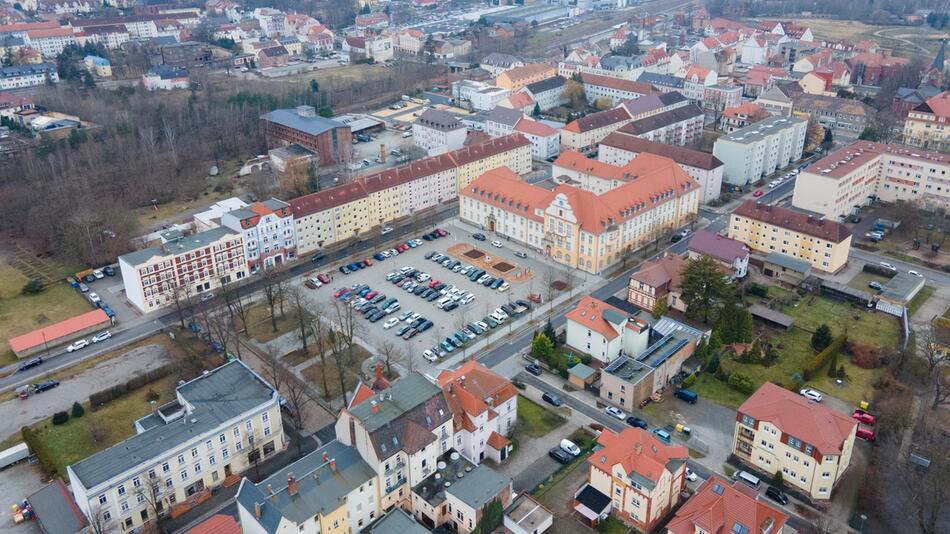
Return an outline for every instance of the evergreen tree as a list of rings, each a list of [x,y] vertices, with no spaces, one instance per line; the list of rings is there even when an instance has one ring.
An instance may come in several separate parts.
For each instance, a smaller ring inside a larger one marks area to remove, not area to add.
[[[830,327],[826,324],[821,324],[814,333],[811,339],[811,344],[814,349],[819,352],[828,347],[833,342],[833,336]]]
[[[552,345],[556,347],[558,343],[556,333],[554,329],[553,325],[549,319],[546,323],[543,332],[548,338],[552,343]]]
[[[78,402],[74,402],[71,408],[71,414],[72,418],[79,418],[83,416],[85,412],[84,407]]]
[[[687,306],[687,313],[691,316],[708,324],[716,317],[724,300],[732,291],[732,287],[723,275],[718,263],[709,256],[703,256],[697,259],[689,261],[682,271],[681,279],[681,297]]]
[[[540,117],[541,113],[541,109],[539,103],[535,103],[534,110],[533,108],[532,116],[536,118]]]
[[[838,369],[837,360],[838,362],[838,352],[836,351],[831,355],[831,360],[828,367],[827,376],[831,378],[836,378]]]
[[[531,349],[532,356],[538,359],[546,361],[549,359],[554,349],[554,345],[544,332],[536,334],[532,342]]]
[[[652,310],[652,315],[654,319],[659,319],[667,313],[669,307],[667,302],[665,298],[658,298]]]
[[[490,534],[500,527],[503,521],[504,510],[502,504],[496,498],[484,507],[481,519],[477,523],[473,534]]]

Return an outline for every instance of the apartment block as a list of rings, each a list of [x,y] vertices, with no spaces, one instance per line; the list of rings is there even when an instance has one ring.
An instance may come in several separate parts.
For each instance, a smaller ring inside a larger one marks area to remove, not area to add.
[[[589,296],[585,296],[566,316],[566,345],[572,349],[591,356],[605,366],[624,354],[639,354],[647,348],[649,336],[649,324],[630,315],[615,307]]]
[[[737,409],[732,449],[735,456],[755,469],[769,475],[782,471],[784,482],[816,500],[830,500],[834,486],[841,480],[849,465],[854,446],[857,422],[848,416],[767,381]]]
[[[268,270],[296,258],[296,247],[293,213],[289,204],[274,198],[270,199],[221,214],[221,225],[241,234],[245,250],[244,254],[252,273],[261,269]]]
[[[770,205],[763,205],[749,199],[732,212],[727,237],[743,242],[753,250],[766,254],[773,252],[808,262],[815,269],[829,273],[836,273],[845,266],[848,260],[852,237],[850,230],[842,224],[794,210]]]
[[[727,183],[738,186],[750,184],[800,159],[803,152],[808,122],[803,118],[774,116],[733,132],[716,140],[713,151],[714,156],[724,163],[723,179]]]
[[[616,108],[594,113],[568,123],[562,130],[562,145],[567,149],[579,151],[594,148],[608,135],[634,122],[640,122],[636,130],[627,132],[633,135],[640,135],[649,139],[676,144],[683,144],[697,135],[695,126],[702,127],[702,112],[678,92],[658,94],[648,94],[635,99],[622,101]]]
[[[903,135],[903,142],[908,145],[928,150],[937,150],[946,152],[950,147],[950,125],[948,121],[950,117],[950,92],[942,92],[921,103],[910,111],[904,124]]]
[[[430,152],[455,150],[461,148],[464,144],[468,129],[454,116],[447,112],[435,109],[428,109],[412,123],[413,144]]]
[[[245,278],[249,274],[242,234],[225,227],[221,227],[185,237],[175,230],[164,234],[160,245],[125,254],[118,258],[126,299],[141,312],[150,312],[195,297],[199,294]]]
[[[566,81],[562,76],[554,76],[537,82],[526,85],[522,90],[531,96],[532,100],[537,104],[542,111],[546,111],[564,104],[568,101],[563,97]]]
[[[41,63],[39,64],[33,64],[6,66],[0,67],[0,90],[9,90],[42,85],[48,83],[55,83],[59,81],[57,69],[55,65],[51,63]]]
[[[538,82],[557,75],[557,69],[549,65],[538,63],[530,63],[525,65],[506,70],[497,75],[495,81],[495,85],[502,88],[507,89],[513,93],[530,84]]]
[[[460,218],[491,232],[496,232],[531,248],[561,264],[593,273],[598,273],[621,260],[622,256],[647,244],[663,231],[682,226],[696,215],[699,202],[699,185],[670,160],[650,155],[640,163],[636,178],[599,195],[576,185],[561,184],[550,190],[525,182],[508,168],[499,168],[485,173],[461,191]]]
[[[903,201],[916,203],[929,209],[950,208],[950,155],[900,145],[857,141],[835,151],[806,168],[797,178],[792,206],[836,220],[841,220],[877,199],[888,202]]]
[[[588,103],[592,104],[600,99],[607,99],[612,106],[617,105],[622,101],[639,98],[645,95],[656,92],[650,84],[637,81],[633,81],[620,78],[586,73],[581,73],[581,78]]]
[[[226,482],[237,482],[236,477],[258,461],[269,458],[285,447],[277,391],[241,361],[235,360],[177,386],[175,399],[135,422],[135,435],[113,446],[67,466],[66,471],[76,504],[85,515],[110,531],[129,531],[140,527],[188,499],[207,493]]]

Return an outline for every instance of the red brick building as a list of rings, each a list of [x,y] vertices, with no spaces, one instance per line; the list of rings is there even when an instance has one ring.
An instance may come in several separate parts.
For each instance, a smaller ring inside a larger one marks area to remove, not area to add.
[[[278,109],[261,116],[262,125],[267,143],[269,147],[285,146],[296,143],[316,153],[321,164],[347,163],[352,155],[352,136],[350,127],[345,124],[317,115],[313,106],[299,106],[294,109]]]

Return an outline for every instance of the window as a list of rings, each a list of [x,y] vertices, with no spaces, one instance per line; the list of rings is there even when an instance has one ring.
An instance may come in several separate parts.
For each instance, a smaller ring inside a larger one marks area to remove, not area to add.
[[[141,483],[139,478],[138,477],[134,477],[132,481],[133,483],[133,487],[140,487]]]
[[[101,506],[107,503],[107,496],[104,494],[100,495],[99,494],[98,501]]]
[[[262,421],[263,423],[267,423],[269,420],[269,414],[266,412],[262,414]]]
[[[222,458],[224,459],[228,459],[230,454],[229,455],[229,451],[227,448],[223,448],[221,452],[222,452]]]
[[[194,458],[198,456],[198,450],[196,447],[191,449],[191,457]]]
[[[124,486],[120,484],[117,489],[117,492],[119,496],[122,496],[126,494],[126,490]]]
[[[170,478],[165,480],[165,485],[167,488],[171,488],[173,485],[173,480]]]
[[[209,451],[213,450],[212,449],[212,442],[211,440],[207,440],[206,443],[206,449]]]
[[[225,434],[223,433],[218,436],[219,442],[220,444],[226,443],[227,439]]]
[[[233,433],[234,437],[239,438],[240,438],[240,428],[238,427],[236,427],[233,429]]]
[[[139,492],[136,496],[136,500],[138,504],[142,504],[145,500],[144,494],[140,493]]]
[[[196,474],[201,472],[201,465],[200,463],[196,463],[195,465],[194,463],[194,471]]]
[[[162,465],[162,470],[164,473],[168,473],[170,470],[170,466],[168,462],[164,462]]]
[[[180,473],[180,479],[184,481],[185,479],[186,481],[188,477],[188,473],[187,470],[182,470]]]
[[[253,431],[252,421],[251,420],[247,420],[245,426],[248,433],[252,433]]]
[[[241,442],[237,442],[235,445],[236,452],[237,451],[239,451],[243,449],[243,446]]]
[[[214,455],[210,455],[209,460],[209,464],[211,465],[215,465],[216,463],[216,459]]]
[[[102,513],[102,516],[103,520],[107,522],[111,520],[112,517],[110,512],[107,510]]]
[[[755,427],[755,419],[747,415],[743,415],[742,418],[742,424],[743,424],[750,427]]]
[[[788,441],[788,445],[793,448],[801,450],[802,442],[793,437],[789,436]]]
[[[129,506],[128,501],[123,501],[120,503],[120,507],[121,511],[125,512],[129,511]]]
[[[264,427],[264,433],[263,431],[264,436],[269,436],[271,432],[271,429],[269,425]]]

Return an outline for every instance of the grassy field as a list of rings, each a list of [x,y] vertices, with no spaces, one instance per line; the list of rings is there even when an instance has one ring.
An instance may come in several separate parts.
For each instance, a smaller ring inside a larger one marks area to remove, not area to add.
[[[325,374],[327,385],[326,398],[331,399],[340,398],[342,394],[336,362],[328,350],[325,358],[326,368],[317,357],[313,357],[314,363],[301,371],[304,377],[318,390],[323,390],[323,378]],[[351,394],[360,376],[360,370],[363,362],[372,356],[369,352],[361,346],[357,345],[354,349],[354,360],[345,371],[345,385],[347,394]]]
[[[566,422],[565,418],[553,412],[548,410],[527,398],[519,395],[517,402],[518,418],[518,427],[521,433],[531,437],[541,437],[546,435]]]
[[[815,19],[796,19],[795,23],[810,27],[817,40],[826,39],[832,40],[847,39],[856,43],[862,40],[870,40],[877,43],[882,47],[893,50],[895,55],[904,56],[933,54],[939,46],[938,39],[947,33],[931,29],[927,26],[911,27],[901,27],[872,25],[852,20]]]
[[[933,294],[937,290],[933,287],[926,284],[908,304],[908,312],[910,317],[913,317],[920,308]]]
[[[164,223],[177,222],[187,214],[205,209],[212,204],[227,197],[234,196],[229,192],[215,192],[213,183],[195,198],[191,199],[173,201],[158,205],[156,210],[153,206],[138,208],[134,212],[143,230],[152,230]],[[233,163],[235,173],[238,167],[236,163]],[[223,176],[226,170],[222,169]]]
[[[80,294],[65,283],[55,283],[38,295],[25,296],[21,294],[22,287],[30,280],[20,272],[7,264],[0,264],[0,332],[4,332],[0,339],[0,366],[17,361],[7,343],[8,338],[28,332],[45,325],[57,322],[92,310],[91,305]]]
[[[39,447],[43,448],[54,463],[50,468],[61,476],[66,476],[66,466],[113,445],[135,434],[133,424],[135,420],[149,414],[153,409],[148,400],[150,392],[158,393],[159,398],[156,402],[156,406],[168,401],[174,397],[175,377],[171,376],[151,384],[112,402],[93,412],[88,410],[88,403],[83,406],[87,409],[85,415],[78,419],[71,418],[65,425],[53,425],[50,419],[32,427],[37,433]]]
[[[275,312],[277,315],[277,332],[274,332],[272,323],[270,317],[270,309],[265,300],[249,308],[247,319],[248,330],[247,335],[259,342],[264,343],[268,342],[286,333],[299,328],[296,316],[289,311],[290,305],[285,303],[285,317],[281,319],[279,307],[275,305]]]

